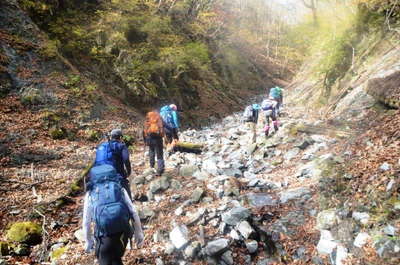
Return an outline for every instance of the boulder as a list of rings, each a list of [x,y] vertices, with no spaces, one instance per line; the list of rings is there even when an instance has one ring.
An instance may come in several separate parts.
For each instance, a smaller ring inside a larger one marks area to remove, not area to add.
[[[359,232],[361,233],[358,233],[353,243],[354,246],[360,248],[361,248],[367,243],[370,238],[369,234],[364,232]]]
[[[200,242],[196,241],[194,241],[187,247],[186,248],[184,252],[185,257],[192,259],[196,257],[198,253],[201,248],[201,246]]]
[[[198,170],[199,171],[197,171],[193,173],[193,178],[194,176],[197,180],[202,181],[203,181],[209,178],[210,177],[208,173],[207,172]]]
[[[229,211],[222,214],[222,221],[226,223],[227,224],[234,226],[238,224],[240,222],[247,219],[250,215],[250,211],[246,208],[242,207],[235,207],[230,210]]]
[[[169,234],[170,241],[171,241],[175,248],[179,250],[186,246],[189,241],[189,235],[188,228],[184,225],[177,225],[179,226],[175,226],[175,227]]]
[[[256,252],[257,252],[258,246],[258,242],[255,240],[246,240],[245,243],[246,247],[250,254],[252,254]]]
[[[232,251],[229,250],[225,252],[221,255],[221,261],[225,263],[223,264],[229,265],[233,265],[234,263],[232,255]]]
[[[42,230],[41,226],[33,222],[18,222],[13,224],[7,232],[7,239],[13,242],[21,243],[25,243],[29,245],[35,245],[40,243],[42,239]]]
[[[236,228],[242,236],[246,239],[248,239],[251,235],[255,233],[254,229],[251,226],[247,221],[243,221],[239,223]]]
[[[250,193],[246,195],[250,205],[254,207],[260,207],[269,206],[273,206],[277,204],[276,200],[275,200],[269,195],[265,193]]]
[[[229,240],[228,240],[224,238],[219,238],[208,243],[205,248],[205,253],[209,256],[215,256],[220,254],[224,252],[228,249],[229,245]]]
[[[334,240],[330,231],[326,230],[321,230],[321,236],[319,241],[317,245],[317,250],[319,254],[324,255],[330,255],[334,250],[337,246],[337,244]]]
[[[192,203],[198,203],[201,199],[204,194],[204,190],[201,188],[199,187],[195,189],[192,194],[190,199]]]

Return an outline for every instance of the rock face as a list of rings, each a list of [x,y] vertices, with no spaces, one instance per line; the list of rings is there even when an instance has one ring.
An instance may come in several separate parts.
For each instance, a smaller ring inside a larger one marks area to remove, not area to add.
[[[20,243],[25,243],[31,245],[35,245],[40,243],[42,239],[42,229],[38,224],[31,222],[19,222],[21,223],[17,223],[13,224],[7,232],[7,237],[9,241]]]

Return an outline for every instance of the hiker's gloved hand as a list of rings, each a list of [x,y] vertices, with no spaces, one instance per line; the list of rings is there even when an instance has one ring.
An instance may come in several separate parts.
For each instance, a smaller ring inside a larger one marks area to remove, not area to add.
[[[94,244],[94,240],[92,239],[88,240],[85,243],[85,252],[88,253],[92,252],[93,250]]]
[[[139,231],[135,233],[135,242],[138,248],[141,248],[143,246],[144,240],[144,236],[142,231]]]

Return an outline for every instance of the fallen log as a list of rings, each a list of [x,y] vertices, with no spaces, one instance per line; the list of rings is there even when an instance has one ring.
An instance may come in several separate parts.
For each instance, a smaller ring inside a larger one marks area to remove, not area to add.
[[[167,151],[168,149],[169,153],[182,152],[189,153],[200,154],[201,153],[204,146],[203,144],[194,143],[186,142],[177,142],[171,145],[172,146],[167,147]]]

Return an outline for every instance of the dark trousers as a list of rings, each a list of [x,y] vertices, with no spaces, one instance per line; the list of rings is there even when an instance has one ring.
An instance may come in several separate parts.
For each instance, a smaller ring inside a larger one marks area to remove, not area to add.
[[[123,257],[128,240],[128,236],[124,233],[121,234],[105,237],[96,238],[96,256],[98,260],[100,265],[123,265],[122,258]]]
[[[149,147],[149,157],[150,165],[153,169],[155,166],[155,158],[157,155],[157,172],[160,176],[164,171],[164,167],[165,167],[164,163],[163,154],[163,141],[161,137],[151,137],[147,139],[147,144]]]
[[[172,143],[173,140],[176,139],[174,140],[179,140],[178,133],[178,132],[177,128],[176,128],[169,130],[165,130],[166,142],[168,144]]]

